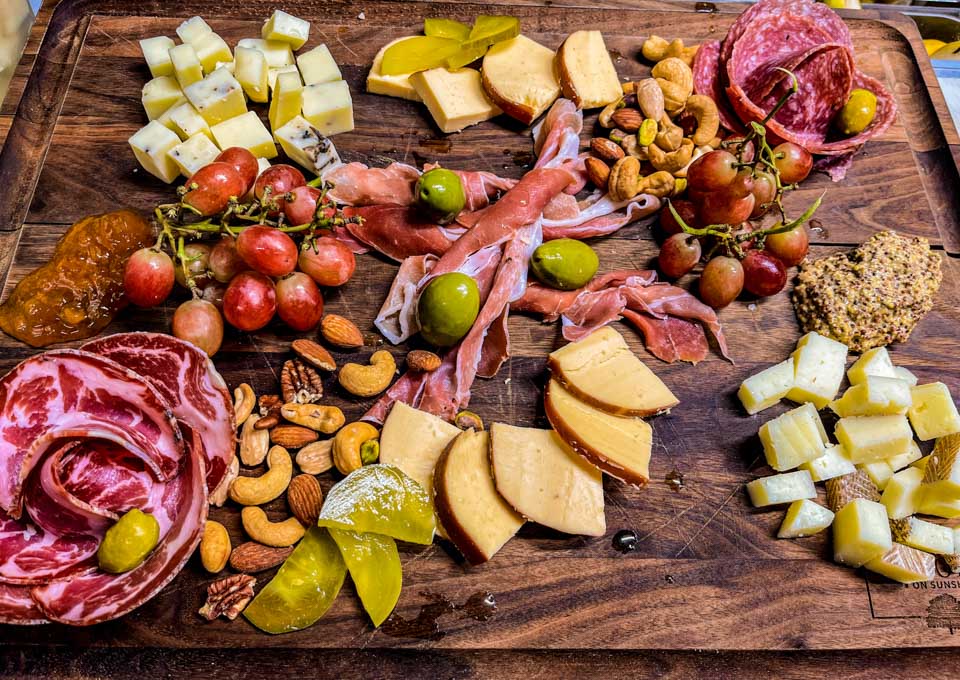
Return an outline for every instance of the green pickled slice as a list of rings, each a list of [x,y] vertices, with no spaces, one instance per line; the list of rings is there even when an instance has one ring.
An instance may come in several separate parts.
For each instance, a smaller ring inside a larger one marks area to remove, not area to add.
[[[461,47],[467,49],[482,46],[488,47],[496,43],[516,37],[520,34],[520,23],[517,17],[501,15],[478,15],[475,21],[468,38],[462,42]]]
[[[396,467],[383,464],[364,465],[331,488],[319,516],[318,526],[353,531],[360,533],[377,533],[410,543],[427,544],[432,542],[436,528],[432,501],[423,487]]]
[[[374,625],[378,627],[392,613],[400,595],[402,584],[402,568],[395,541],[390,537],[372,533],[361,534],[351,531],[329,529],[330,534],[338,546],[362,603]]]
[[[455,20],[442,18],[428,18],[424,20],[424,33],[426,36],[452,39],[461,42],[467,39],[470,35],[471,27],[461,22]]]
[[[463,49],[447,58],[444,65],[449,69],[457,69],[466,66],[483,57],[489,49],[489,45],[481,45],[476,47]]]
[[[460,50],[460,41],[432,36],[414,36],[391,45],[385,52],[381,64],[381,75],[402,75],[426,70],[443,66],[447,58]]]
[[[314,527],[309,529],[274,577],[255,597],[242,613],[255,626],[268,633],[277,634],[301,630],[312,625],[327,612],[339,593],[346,574],[346,566],[337,545],[325,528]]]

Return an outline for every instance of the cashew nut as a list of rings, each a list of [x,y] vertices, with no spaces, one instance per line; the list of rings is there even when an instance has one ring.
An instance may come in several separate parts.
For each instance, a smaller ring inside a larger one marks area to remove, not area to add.
[[[287,403],[281,409],[281,416],[290,422],[327,434],[332,434],[345,424],[345,417],[340,408],[333,406],[324,406],[316,404]]]
[[[608,190],[611,198],[615,201],[621,201],[629,199],[636,195],[636,187],[639,180],[640,162],[637,158],[628,155],[616,162],[611,170],[608,182]]]
[[[275,446],[270,449],[267,457],[268,471],[259,477],[239,477],[233,481],[230,490],[230,498],[239,504],[247,506],[258,505],[268,502],[280,496],[288,486],[292,477],[293,465],[292,459],[285,448],[279,446]]]
[[[697,146],[707,145],[716,135],[719,130],[719,114],[716,104],[710,96],[695,94],[688,97],[685,107],[685,111],[691,114],[696,120],[698,125],[691,137],[693,142]]]
[[[211,520],[207,520],[200,544],[200,552],[202,565],[209,572],[214,574],[223,570],[231,552],[231,544],[228,532],[224,526],[218,522]]]
[[[242,425],[252,412],[256,403],[256,397],[250,385],[246,383],[243,383],[234,390],[234,400],[235,422],[237,426]]]
[[[269,449],[270,439],[270,430],[256,428],[257,422],[261,420],[261,416],[257,414],[251,414],[245,422],[241,431],[239,453],[240,459],[245,466],[255,466],[261,464],[266,456]]]
[[[242,524],[245,531],[254,541],[272,547],[285,547],[293,545],[302,538],[305,532],[305,528],[295,516],[279,522],[271,522],[261,507],[245,507],[241,514]]]
[[[390,384],[396,372],[396,363],[391,354],[385,350],[380,350],[371,355],[368,366],[352,363],[345,364],[339,373],[339,382],[349,393],[362,397],[371,397],[383,392]]]
[[[611,118],[614,113],[625,106],[624,98],[621,98],[616,101],[609,104],[602,110],[598,117],[598,121],[601,126],[608,129],[614,127],[614,125]]]
[[[334,464],[341,473],[346,475],[363,466],[361,451],[362,444],[367,441],[379,438],[379,432],[372,424],[362,421],[357,421],[347,425],[338,432],[333,441],[333,456]]]
[[[638,194],[647,194],[661,198],[669,195],[674,191],[675,181],[673,175],[666,171],[658,171],[640,179],[637,191]]]
[[[332,449],[333,445],[333,440],[329,439],[312,443],[301,449],[296,455],[296,462],[302,472],[315,475],[320,474],[329,470],[333,467]]]
[[[665,109],[667,113],[674,114],[682,110],[693,90],[693,76],[691,68],[682,60],[676,57],[669,57],[657,63],[653,68],[651,72],[663,92]]]
[[[651,118],[656,121],[660,121],[665,113],[663,92],[655,79],[648,78],[641,81],[636,84],[636,93],[638,105],[646,118]]]
[[[682,170],[690,162],[694,148],[693,143],[688,137],[682,140],[680,148],[674,151],[669,152],[665,152],[656,145],[652,145],[648,147],[648,152],[651,163],[656,170],[663,170],[672,173]]]
[[[656,35],[651,35],[643,44],[641,50],[643,57],[650,61],[657,62],[669,57],[678,57],[683,53],[684,45],[682,39],[675,39],[671,41]]]
[[[679,149],[684,137],[683,129],[672,121],[668,115],[664,114],[659,120],[659,124],[660,130],[656,136],[654,143],[663,151],[670,152]]]

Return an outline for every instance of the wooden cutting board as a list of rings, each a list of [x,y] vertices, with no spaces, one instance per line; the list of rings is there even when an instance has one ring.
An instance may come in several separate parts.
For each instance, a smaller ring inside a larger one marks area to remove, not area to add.
[[[487,565],[470,569],[444,545],[403,549],[405,586],[393,620],[378,631],[370,627],[349,584],[325,618],[308,630],[275,638],[261,633],[244,621],[207,623],[196,616],[210,578],[195,559],[158,597],[123,619],[88,629],[0,627],[8,645],[147,648],[177,654],[187,648],[455,649],[464,663],[482,650],[514,650],[531,670],[538,663],[523,650],[812,650],[958,646],[960,580],[952,576],[909,588],[832,564],[827,536],[780,542],[774,536],[783,512],[751,509],[743,483],[768,472],[756,434],[760,423],[783,408],[745,417],[733,393],[743,378],[787,356],[800,334],[786,292],[759,303],[737,302],[721,314],[736,364],[712,356],[698,366],[664,364],[647,355],[634,331],[621,327],[633,347],[682,399],[670,415],[656,418],[652,482],[641,492],[606,478],[608,535],[594,539],[565,536],[529,524]],[[173,2],[63,1],[52,18],[15,116],[0,158],[0,238],[12,255],[3,295],[27,272],[46,261],[56,240],[71,223],[87,215],[129,206],[147,214],[172,191],[138,169],[125,140],[146,122],[138,95],[149,76],[136,41],[157,34],[172,35],[180,20],[198,12],[233,46],[239,38],[255,36],[274,3],[250,2],[236,8],[199,0],[180,10]],[[943,380],[960,396],[960,370],[955,363],[960,317],[960,183],[956,161],[960,144],[912,23],[902,17],[865,19],[848,16],[859,68],[883,81],[897,98],[901,115],[886,135],[868,145],[841,184],[816,174],[789,198],[793,213],[825,191],[813,234],[813,258],[850,246],[885,228],[926,237],[943,256],[944,283],[933,310],[892,357],[927,381]],[[601,29],[622,77],[643,77],[649,70],[637,57],[643,38],[653,33],[693,42],[722,37],[736,14],[696,11],[689,3],[668,11],[635,5],[611,8],[399,2],[327,3],[287,0],[282,8],[313,21],[310,45],[326,42],[353,90],[357,130],[334,139],[344,158],[368,163],[441,161],[444,165],[520,177],[532,161],[530,136],[521,125],[501,118],[448,137],[438,133],[420,104],[364,94],[364,77],[377,49],[391,39],[419,31],[426,15],[469,20],[481,12],[519,15],[525,34],[554,48],[575,28]],[[547,353],[562,344],[558,327],[517,316],[510,321],[513,356],[495,379],[477,381],[471,407],[489,421],[546,427],[541,400]],[[231,386],[247,381],[259,392],[276,391],[276,378],[294,334],[276,323],[254,335],[230,332],[215,362]],[[327,296],[327,310],[349,316],[367,331],[397,268],[377,256],[362,256],[354,281]],[[644,222],[595,243],[604,269],[649,266],[658,248]],[[178,298],[155,310],[123,312],[107,332],[168,329]],[[3,336],[0,368],[6,369],[35,351]],[[611,546],[614,533],[629,528],[640,536],[637,551],[623,556]],[[350,399],[330,384],[331,401],[356,418],[370,403]],[[240,542],[239,511],[230,507],[211,512]],[[476,605],[489,593],[498,603],[494,613]],[[365,357],[369,349],[337,358],[343,361]],[[287,511],[280,501],[271,510],[276,519]],[[588,115],[585,141],[596,118]],[[402,360],[405,347],[391,349]]]

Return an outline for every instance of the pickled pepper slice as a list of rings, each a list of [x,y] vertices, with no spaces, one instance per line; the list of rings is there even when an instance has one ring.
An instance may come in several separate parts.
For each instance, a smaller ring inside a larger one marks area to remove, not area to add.
[[[379,626],[392,612],[399,598],[402,586],[402,568],[395,541],[389,537],[372,533],[361,534],[351,531],[329,529],[330,534],[338,546],[354,584],[358,595],[374,626]]]

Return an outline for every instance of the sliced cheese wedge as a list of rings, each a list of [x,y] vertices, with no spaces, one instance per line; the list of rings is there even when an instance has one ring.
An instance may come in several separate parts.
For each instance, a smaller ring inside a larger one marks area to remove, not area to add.
[[[561,89],[554,65],[555,52],[523,35],[493,45],[484,57],[482,71],[483,86],[495,103],[503,109],[506,114],[528,125],[541,115],[559,97]]]
[[[382,75],[381,67],[385,51],[396,43],[408,39],[407,35],[383,46],[375,57],[366,82],[367,92],[417,101],[423,101],[410,81],[411,73],[396,75]]]
[[[384,423],[380,437],[380,463],[394,465],[420,484],[432,495],[432,482],[435,465],[451,440],[461,432],[457,427],[432,414],[418,410],[398,401],[394,405]]]
[[[502,112],[490,99],[482,87],[480,74],[477,70],[466,68],[454,70],[436,68],[410,75],[410,81],[425,104],[440,130],[446,133],[457,132],[469,126],[485,121],[498,115]]]
[[[934,556],[901,544],[895,543],[886,553],[865,563],[864,567],[869,570],[901,583],[912,583],[932,580],[936,575],[936,565]]]

